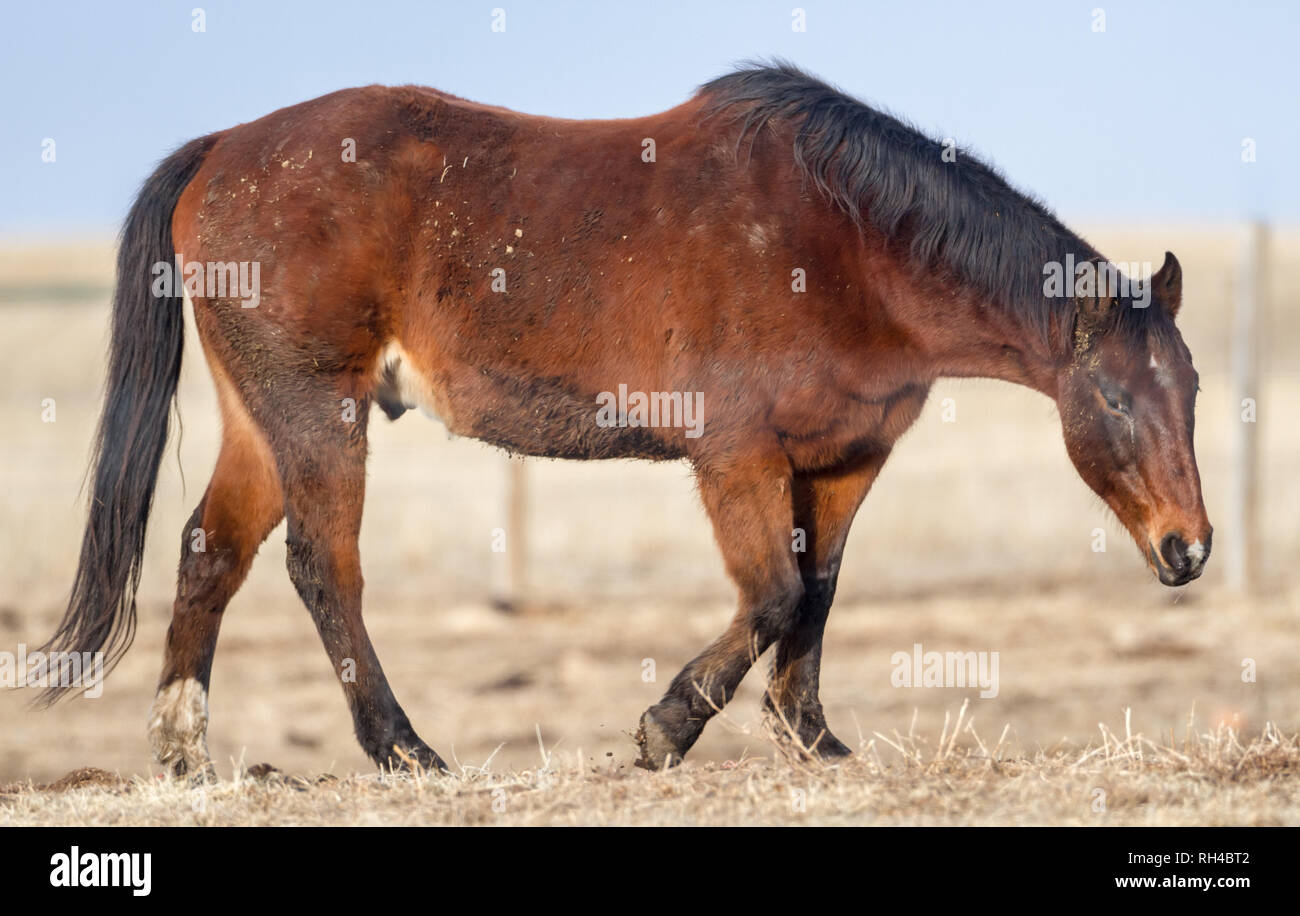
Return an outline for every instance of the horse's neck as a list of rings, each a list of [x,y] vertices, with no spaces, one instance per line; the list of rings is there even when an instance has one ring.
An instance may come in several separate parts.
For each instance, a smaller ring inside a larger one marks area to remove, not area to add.
[[[1051,341],[1061,335],[1049,333],[1046,340],[1041,330],[1006,310],[965,295],[935,297],[931,294],[920,297],[901,312],[908,337],[917,342],[934,377],[992,378],[1026,386],[1055,399],[1057,391],[1057,374],[1061,356]]]

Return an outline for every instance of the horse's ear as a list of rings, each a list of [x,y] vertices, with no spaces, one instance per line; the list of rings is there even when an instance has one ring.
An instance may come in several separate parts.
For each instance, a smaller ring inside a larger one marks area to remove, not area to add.
[[[1110,316],[1118,304],[1107,280],[1106,261],[1100,258],[1094,258],[1091,263],[1093,268],[1092,280],[1086,285],[1081,285],[1080,291],[1075,298],[1078,316],[1081,324],[1094,327],[1098,326]]]
[[[1090,267],[1090,272],[1084,273],[1076,280],[1075,306],[1079,325],[1086,328],[1096,328],[1109,319],[1117,305],[1115,295],[1113,265],[1100,256],[1092,257],[1084,266]]]
[[[1086,352],[1092,345],[1095,333],[1103,327],[1117,306],[1116,299],[1112,296],[1085,295],[1076,295],[1075,300],[1076,309],[1075,314],[1074,337],[1076,353]]]
[[[1117,305],[1115,297],[1107,295],[1082,295],[1076,297],[1076,304],[1081,322],[1093,326],[1099,325],[1110,315]]]
[[[1171,317],[1176,317],[1181,304],[1182,275],[1181,266],[1174,255],[1167,251],[1162,266],[1150,279],[1151,288],[1155,298],[1161,302]]]

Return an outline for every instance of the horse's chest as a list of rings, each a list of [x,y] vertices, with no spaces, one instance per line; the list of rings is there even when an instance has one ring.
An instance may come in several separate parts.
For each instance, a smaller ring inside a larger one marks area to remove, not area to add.
[[[777,431],[797,468],[825,467],[848,461],[862,454],[889,450],[918,417],[928,395],[929,384],[909,383],[892,390],[868,393],[840,390],[824,390],[784,401],[776,415]]]

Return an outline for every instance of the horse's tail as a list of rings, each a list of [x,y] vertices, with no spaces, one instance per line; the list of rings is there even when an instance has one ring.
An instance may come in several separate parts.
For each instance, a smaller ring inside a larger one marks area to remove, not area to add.
[[[153,295],[154,265],[173,263],[172,215],[179,199],[217,138],[213,135],[190,141],[162,162],[145,182],[123,226],[119,245],[105,401],[93,448],[91,501],[78,566],[67,608],[55,633],[43,649],[47,653],[104,653],[102,672],[110,670],[130,647],[136,630],[136,603],[147,525],[159,468],[168,437],[169,420],[181,365],[184,331],[182,278],[175,276],[167,295]],[[51,677],[38,702],[48,706],[79,685],[59,684]]]

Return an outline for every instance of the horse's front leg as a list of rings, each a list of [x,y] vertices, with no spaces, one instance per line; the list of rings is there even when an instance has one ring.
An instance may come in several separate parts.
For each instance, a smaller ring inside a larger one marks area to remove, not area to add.
[[[728,629],[675,677],[661,701],[643,713],[637,735],[641,753],[637,765],[651,770],[678,763],[700,735],[709,718],[732,698],[741,680],[761,653],[789,631],[804,590],[792,546],[791,467],[774,439],[764,447],[728,456],[724,465],[697,461],[698,483],[728,570],[739,591],[739,609]]]
[[[853,518],[883,465],[889,450],[880,450],[847,467],[828,472],[794,476],[794,524],[804,532],[804,549],[798,555],[804,590],[791,630],[778,641],[769,684],[763,703],[765,709],[774,719],[778,734],[787,733],[797,738],[799,747],[827,760],[851,754],[850,749],[832,734],[826,724],[819,695],[819,679],[824,629],[835,592],[842,555]]]

